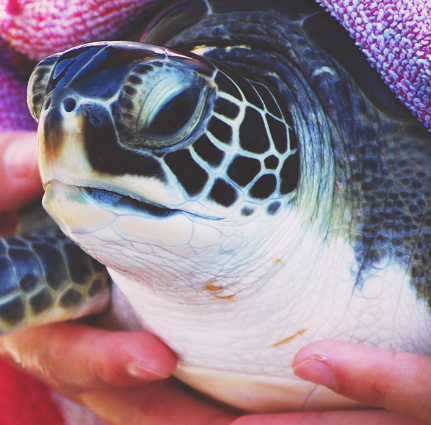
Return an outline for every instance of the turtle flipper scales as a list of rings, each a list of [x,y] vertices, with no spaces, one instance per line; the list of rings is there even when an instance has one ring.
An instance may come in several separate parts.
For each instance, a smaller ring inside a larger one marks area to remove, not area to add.
[[[86,254],[59,230],[55,229],[48,232],[31,232],[19,235],[10,236],[0,239],[0,334],[6,333],[32,326],[57,321],[74,319],[106,309],[110,296],[110,278],[104,266]]]

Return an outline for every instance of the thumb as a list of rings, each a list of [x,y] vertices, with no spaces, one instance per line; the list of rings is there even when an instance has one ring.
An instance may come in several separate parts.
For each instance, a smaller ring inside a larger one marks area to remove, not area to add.
[[[333,341],[322,341],[308,345],[299,351],[294,360],[292,366],[296,375],[304,379],[327,387],[339,394],[371,406],[379,407],[415,418],[431,424],[431,357],[404,353],[396,353],[369,346]]]

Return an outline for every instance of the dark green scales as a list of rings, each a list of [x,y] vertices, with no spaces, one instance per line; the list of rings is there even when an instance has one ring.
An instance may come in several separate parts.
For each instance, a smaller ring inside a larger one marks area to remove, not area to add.
[[[265,223],[283,216],[289,210],[306,210],[309,226],[321,221],[320,239],[330,241],[334,232],[342,231],[345,242],[355,255],[351,260],[352,292],[360,290],[370,277],[378,275],[388,265],[400,267],[420,302],[424,300],[430,307],[431,201],[431,136],[393,96],[348,37],[326,13],[309,1],[197,1],[163,2],[146,18],[143,42],[150,46],[104,42],[82,46],[47,58],[38,65],[30,83],[29,103],[36,120],[43,114],[43,155],[47,164],[62,155],[66,114],[78,113],[86,164],[104,181],[132,176],[165,187],[174,184],[183,200],[173,206],[129,194],[125,185],[76,184],[85,198],[110,211],[126,211],[162,222],[184,214],[190,221],[206,219],[221,223],[231,215],[248,221],[260,216]],[[105,296],[110,277],[103,275],[99,263],[85,256],[75,245],[56,231],[51,235],[24,235],[0,239],[0,328],[4,331],[27,326],[55,306],[66,311],[80,310],[85,301]],[[128,265],[121,269],[121,259],[111,262],[92,245],[90,250],[78,235],[78,242],[115,270],[132,273]],[[202,205],[202,210],[183,207],[188,205]],[[64,318],[75,317],[75,313],[65,313]],[[169,47],[168,52],[152,45]],[[323,275],[321,285],[328,285]]]
[[[46,312],[55,307],[65,311],[78,309],[85,299],[89,299],[109,290],[110,280],[104,267],[85,253],[59,231],[50,231],[48,235],[41,233],[31,233],[20,236],[8,237],[0,239],[0,256],[2,291],[3,300],[0,312],[3,333],[10,327],[26,325],[26,315],[32,315],[36,325],[38,316],[42,316],[41,320],[46,319]]]

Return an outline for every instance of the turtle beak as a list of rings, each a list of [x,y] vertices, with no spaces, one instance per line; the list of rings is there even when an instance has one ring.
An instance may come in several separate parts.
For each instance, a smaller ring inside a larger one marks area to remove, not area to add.
[[[78,104],[79,98],[71,89],[62,89],[53,91],[51,95],[46,98],[44,105],[40,114],[38,131],[39,151],[39,167],[43,183],[45,184],[54,178],[58,167],[70,172],[78,170],[85,173],[90,171],[83,160],[86,157],[82,127],[83,128],[84,115],[79,112]]]

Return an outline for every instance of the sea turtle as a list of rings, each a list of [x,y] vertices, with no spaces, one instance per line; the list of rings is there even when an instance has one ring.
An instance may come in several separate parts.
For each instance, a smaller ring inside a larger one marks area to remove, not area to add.
[[[29,82],[29,106],[39,124],[40,168],[45,189],[44,206],[66,234],[98,261],[90,259],[59,233],[22,236],[0,240],[0,322],[5,330],[65,317],[75,317],[106,308],[109,283],[99,263],[107,265],[114,282],[111,313],[125,329],[150,329],[177,352],[181,361],[175,376],[193,387],[229,404],[251,411],[270,411],[343,407],[351,403],[325,389],[296,379],[290,367],[294,354],[308,342],[323,339],[363,342],[388,349],[431,354],[430,279],[430,185],[431,135],[394,98],[336,23],[311,1],[191,0],[163,3],[144,25],[144,44],[135,42],[99,42],[82,46],[48,57],[37,66]],[[71,265],[68,272],[61,266],[63,258]]]

